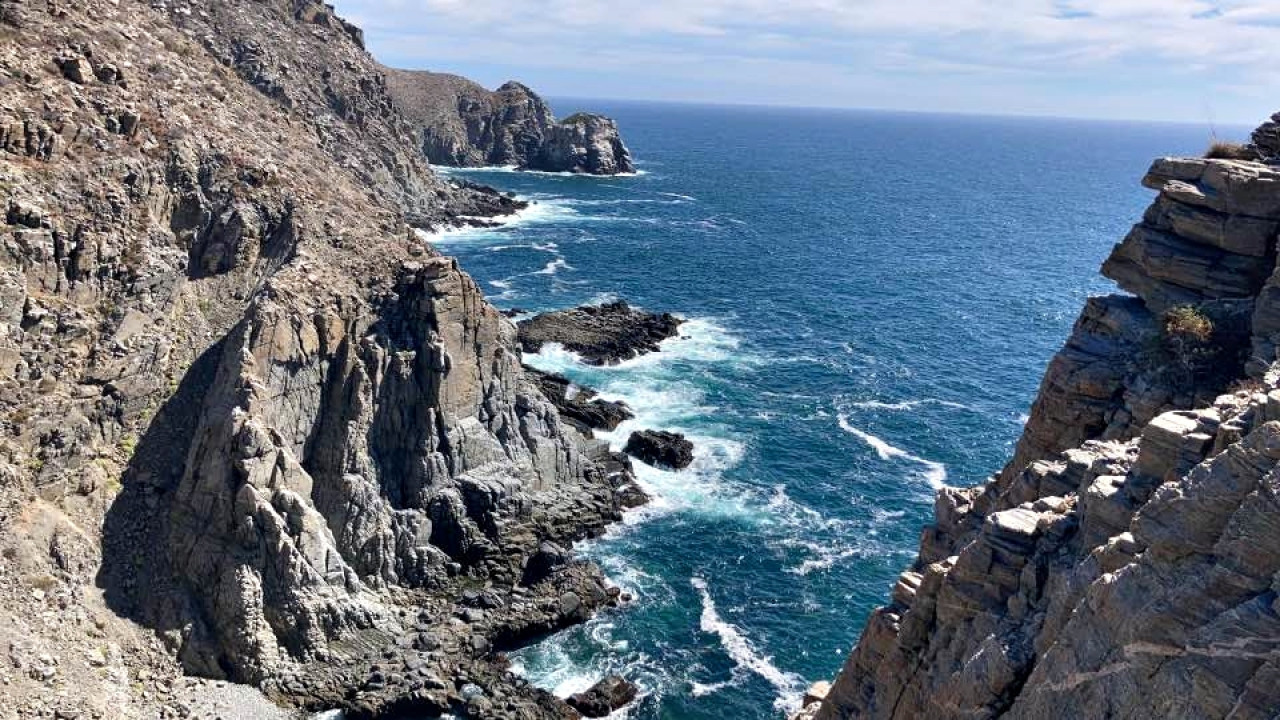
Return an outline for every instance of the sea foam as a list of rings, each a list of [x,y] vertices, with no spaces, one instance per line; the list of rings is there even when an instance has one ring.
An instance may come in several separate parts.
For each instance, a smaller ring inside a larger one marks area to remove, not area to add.
[[[856,427],[851,424],[847,415],[840,413],[838,417],[838,424],[844,431],[857,437],[871,447],[882,460],[894,460],[899,459],[918,464],[923,468],[921,474],[935,490],[940,489],[946,486],[947,473],[946,466],[941,463],[925,459],[895,446],[880,438]]]
[[[772,684],[778,693],[774,707],[783,711],[795,710],[798,706],[799,696],[805,681],[799,675],[782,671],[766,656],[758,652],[752,644],[735,625],[724,621],[718,614],[716,605],[710,594],[707,583],[703,578],[693,577],[690,582],[700,595],[702,606],[699,629],[717,636],[723,649],[737,665],[753,672]]]

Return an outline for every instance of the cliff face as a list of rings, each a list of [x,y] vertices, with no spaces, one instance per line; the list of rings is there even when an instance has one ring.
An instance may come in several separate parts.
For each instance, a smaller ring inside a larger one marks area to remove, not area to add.
[[[1243,161],[1168,158],[1156,161],[1143,182],[1160,194],[1137,226],[1115,249],[1102,271],[1132,294],[1090,299],[1064,349],[1052,360],[1012,463],[982,487],[943,490],[936,499],[935,521],[922,535],[919,557],[893,588],[891,604],[875,611],[825,700],[805,708],[804,717],[832,720],[839,718],[1273,717],[1280,706],[1280,622],[1276,580],[1280,575],[1280,485],[1280,374],[1276,371],[1280,276],[1274,274],[1280,215],[1280,172],[1270,165]],[[1261,140],[1274,137],[1274,123],[1259,130]]]
[[[423,152],[431,163],[454,166],[517,166],[523,169],[605,175],[634,172],[633,162],[613,120],[596,114],[579,113],[557,123],[548,105],[528,87],[513,81],[492,92],[469,80],[455,75],[418,71],[388,70],[389,90],[406,117],[420,133]]]
[[[509,677],[492,651],[583,618],[615,597],[594,567],[569,560],[561,545],[602,529],[636,493],[627,474],[562,420],[521,370],[515,331],[456,264],[423,245],[408,228],[512,211],[517,203],[491,191],[444,182],[432,174],[359,34],[326,6],[301,0],[193,0],[188,2],[82,5],[0,2],[0,203],[0,581],[3,707],[19,716],[153,717],[191,707],[179,670],[256,684],[279,703],[315,708],[347,707],[355,718],[399,710],[490,717],[561,717],[566,705]]]

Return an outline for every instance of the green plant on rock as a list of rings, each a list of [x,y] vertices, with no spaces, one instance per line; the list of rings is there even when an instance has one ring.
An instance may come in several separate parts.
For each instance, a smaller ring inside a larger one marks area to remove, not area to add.
[[[1248,343],[1248,333],[1237,326],[1239,321],[1228,316],[1216,317],[1206,306],[1182,305],[1170,308],[1160,315],[1157,332],[1150,338],[1139,359],[1140,368],[1159,381],[1177,388],[1194,391],[1198,389],[1219,390],[1240,377]]]

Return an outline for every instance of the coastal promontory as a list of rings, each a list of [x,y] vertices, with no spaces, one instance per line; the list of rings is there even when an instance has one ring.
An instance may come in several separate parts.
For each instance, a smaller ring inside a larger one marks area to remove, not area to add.
[[[465,167],[486,166],[514,166],[527,170],[612,175],[635,172],[632,158],[613,120],[594,113],[578,113],[557,121],[548,105],[533,89],[512,80],[492,92],[467,78],[445,73],[387,69],[388,89],[407,121],[412,125],[427,159],[434,164]]]

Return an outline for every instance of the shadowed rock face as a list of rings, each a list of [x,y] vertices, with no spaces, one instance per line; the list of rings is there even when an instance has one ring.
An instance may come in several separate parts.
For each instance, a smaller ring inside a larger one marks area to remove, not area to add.
[[[558,122],[543,99],[523,84],[511,81],[492,92],[469,80],[451,74],[387,69],[388,88],[405,115],[420,135],[423,153],[434,164],[454,166],[514,166],[530,170],[607,175],[635,172],[633,162],[613,120],[597,115],[582,112]]]
[[[943,489],[936,498],[934,523],[923,531],[918,559],[893,588],[890,604],[875,611],[825,699],[805,707],[802,718],[1022,718],[1099,717],[1271,718],[1280,704],[1280,617],[1277,613],[1275,578],[1280,568],[1280,507],[1275,503],[1280,465],[1280,366],[1276,362],[1280,328],[1275,257],[1280,218],[1280,183],[1272,166],[1247,161],[1167,158],[1156,161],[1143,182],[1160,193],[1140,223],[1115,249],[1102,271],[1133,295],[1090,299],[1065,346],[1050,364],[1013,461],[987,484],[969,489]],[[1170,333],[1166,311],[1189,306],[1214,324],[1213,350],[1226,360],[1211,373],[1173,373],[1179,358],[1160,353]],[[1275,136],[1274,120],[1254,134],[1263,156]]]

